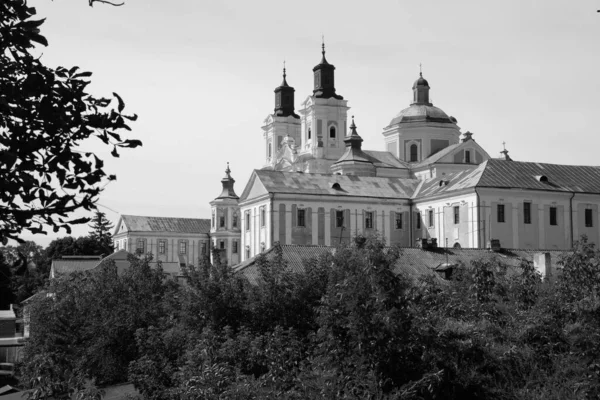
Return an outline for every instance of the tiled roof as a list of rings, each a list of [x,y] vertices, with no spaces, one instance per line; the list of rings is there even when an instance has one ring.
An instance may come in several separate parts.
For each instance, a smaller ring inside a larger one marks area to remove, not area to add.
[[[282,255],[287,264],[289,270],[300,273],[304,271],[304,261],[316,258],[328,252],[332,252],[335,248],[327,246],[307,245],[282,245],[283,254]],[[235,266],[233,271],[242,273],[252,284],[257,284],[258,272],[255,263],[257,257],[253,257]],[[272,259],[274,256],[273,248],[272,248],[263,253],[268,259]]]
[[[554,191],[590,193],[600,193],[600,168],[592,166],[580,166],[511,161],[493,159],[488,161],[477,186],[482,187],[521,188]],[[548,182],[541,182],[535,176],[547,176]]]
[[[498,260],[509,267],[509,273],[519,273],[518,268],[523,260],[532,262],[535,254],[543,252],[539,250],[503,249],[499,252],[494,252],[487,249],[469,249],[439,248],[431,250],[426,250],[419,248],[401,248],[401,254],[393,272],[406,274],[409,278],[417,279],[423,276],[431,276],[438,281],[444,281],[435,270],[445,264],[471,266],[471,262],[475,260],[482,260],[487,261]],[[282,245],[283,256],[289,270],[300,273],[304,271],[304,261],[318,257],[327,252],[333,252],[335,248],[326,246]],[[256,256],[234,267],[234,271],[243,274],[252,284],[256,284],[259,276],[256,266]],[[559,256],[565,252],[559,251],[542,251],[550,253],[552,267],[556,269]],[[272,248],[264,253],[267,258],[272,258],[274,254]]]
[[[67,259],[64,258],[52,260],[51,268],[55,274],[67,274],[79,271],[84,271],[92,269],[96,267],[100,263],[101,259],[99,258],[71,258]]]
[[[302,173],[260,170],[255,170],[255,173],[268,192],[277,193],[349,196],[373,197],[398,199],[405,198],[410,198],[420,181],[415,179],[372,177],[366,177],[351,175],[313,174],[306,174]],[[332,187],[334,183],[338,183],[340,188],[336,189]]]
[[[475,187],[508,188],[564,192],[589,193],[600,193],[600,168],[592,166],[578,166],[524,162],[489,159],[473,170],[463,171],[426,180],[413,197],[420,198],[441,194],[448,194],[454,191]],[[540,181],[538,177],[543,176],[547,177],[547,182]]]
[[[210,232],[210,219],[182,218],[160,217],[154,217],[127,215],[122,215],[121,217],[129,231],[144,232],[172,232],[177,233],[206,234]]]

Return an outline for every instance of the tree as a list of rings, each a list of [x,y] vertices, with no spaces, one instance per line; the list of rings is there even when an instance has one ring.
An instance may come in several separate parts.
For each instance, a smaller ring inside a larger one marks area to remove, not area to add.
[[[94,240],[99,243],[104,250],[104,254],[111,254],[114,250],[112,239],[111,231],[114,227],[110,221],[108,220],[103,212],[97,210],[92,222],[90,234],[90,237]]]
[[[14,300],[14,296],[12,288],[12,273],[9,265],[6,261],[3,252],[0,251],[0,310],[8,309]]]
[[[35,19],[36,9],[27,6],[26,0],[0,1],[0,188],[0,243],[6,244],[9,238],[20,241],[19,236],[24,229],[34,233],[44,233],[47,225],[57,232],[62,228],[70,234],[70,224],[87,223],[89,218],[68,219],[75,210],[93,210],[103,185],[117,178],[104,172],[104,162],[95,153],[76,150],[85,141],[94,136],[112,148],[112,156],[119,157],[117,148],[141,146],[140,140],[122,139],[121,132],[130,130],[129,121],[135,121],[137,116],[124,114],[124,102],[115,92],[116,107],[111,99],[93,96],[85,91],[92,72],[81,71],[78,67],[66,68],[51,68],[44,65],[39,56],[31,54],[36,45],[48,46],[47,41],[39,29],[45,20]]]
[[[56,398],[82,391],[88,381],[100,385],[126,381],[128,364],[139,356],[136,344],[136,330],[158,325],[164,313],[162,305],[170,287],[169,281],[164,281],[161,267],[151,269],[149,258],[139,259],[130,255],[130,267],[119,274],[113,260],[98,269],[59,277],[51,282],[48,290],[53,296],[38,296],[31,301],[31,336],[25,347],[21,383],[34,391],[34,398],[42,398],[46,395]]]

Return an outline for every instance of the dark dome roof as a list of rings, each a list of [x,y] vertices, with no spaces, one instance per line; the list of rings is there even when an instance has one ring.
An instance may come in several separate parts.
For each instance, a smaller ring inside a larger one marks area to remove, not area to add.
[[[409,107],[402,110],[392,119],[389,125],[394,125],[399,123],[422,122],[430,122],[454,124],[455,120],[447,115],[443,110],[431,105],[414,104]]]
[[[423,78],[422,75],[414,82],[413,87],[414,90],[417,86],[424,86],[429,87],[429,85],[426,79]]]

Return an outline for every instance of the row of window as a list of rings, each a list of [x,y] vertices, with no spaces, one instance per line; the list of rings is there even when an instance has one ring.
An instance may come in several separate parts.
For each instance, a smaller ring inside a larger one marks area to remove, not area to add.
[[[523,224],[532,224],[531,211],[531,202],[523,202]],[[557,211],[557,207],[549,207],[549,222],[552,227],[558,225]],[[586,227],[593,227],[593,209],[585,209],[584,219]],[[497,204],[497,222],[501,223],[505,222],[505,204]]]
[[[167,239],[159,239],[157,242],[158,254],[166,254],[167,248]],[[146,253],[146,239],[137,239],[136,246],[136,252]],[[178,241],[179,250],[179,254],[188,254],[188,242],[189,241],[185,240]],[[206,254],[206,244],[202,243],[200,247],[202,254]]]
[[[219,227],[224,228],[222,227],[226,227],[226,222],[225,215],[220,215],[219,218]],[[232,227],[237,229],[238,225],[238,215],[234,213],[232,220]],[[216,219],[215,213],[213,210],[212,217],[212,224],[213,228],[215,227]]]

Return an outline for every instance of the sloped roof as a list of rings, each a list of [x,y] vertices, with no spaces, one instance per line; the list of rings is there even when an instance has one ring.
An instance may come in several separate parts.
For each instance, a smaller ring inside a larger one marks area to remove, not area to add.
[[[413,165],[413,168],[417,168],[423,166],[432,164],[438,161],[442,158],[451,153],[456,149],[464,143],[457,143],[444,148],[436,153],[425,159]]]
[[[473,170],[458,172],[426,180],[413,197],[418,198],[448,193],[468,188],[479,187],[517,189],[600,194],[600,168],[592,166],[578,166],[512,161],[489,159]],[[547,182],[539,181],[538,176],[547,176]]]
[[[254,174],[264,186],[267,192],[276,193],[301,194],[370,197],[401,199],[402,198],[410,198],[420,181],[416,179],[373,177],[366,177],[351,175],[313,174],[260,170],[255,170]],[[339,183],[340,190],[332,188],[333,183]]]
[[[488,161],[486,166],[477,185],[479,187],[523,188],[541,190],[586,193],[600,193],[600,168],[593,166],[581,166],[512,161],[493,159]],[[548,182],[541,182],[535,177],[542,175],[548,177]]]
[[[396,168],[407,169],[407,165],[405,162],[401,161],[394,156],[391,152],[385,151],[364,150],[363,152],[371,157],[371,161],[376,167],[383,168]]]
[[[93,258],[88,257],[76,258],[64,258],[52,260],[51,268],[55,274],[67,274],[79,271],[84,271],[92,269],[96,267],[101,262],[101,258],[102,257],[98,256]]]
[[[132,215],[121,215],[122,220],[130,231],[143,232],[169,232],[195,234],[206,234],[210,232],[210,219],[184,218],[162,217],[136,216]]]
[[[447,263],[452,265],[461,264],[470,268],[472,261],[477,260],[489,261],[497,260],[508,266],[510,273],[518,273],[520,264],[524,260],[532,262],[535,254],[542,252],[548,252],[551,256],[551,264],[553,268],[557,268],[557,263],[563,251],[549,251],[518,249],[502,249],[499,253],[486,249],[466,249],[440,248],[429,250],[418,248],[402,248],[400,256],[394,269],[394,273],[402,273],[412,279],[417,279],[423,276],[430,276],[439,281],[444,280],[434,271],[439,267]],[[335,251],[335,247],[307,245],[282,245],[282,255],[290,271],[301,273],[305,271],[304,262],[312,258],[316,258],[326,253]],[[243,274],[252,284],[256,284],[259,278],[259,273],[256,267],[256,256],[234,267],[234,271]],[[269,258],[274,257],[273,247],[262,254]]]

